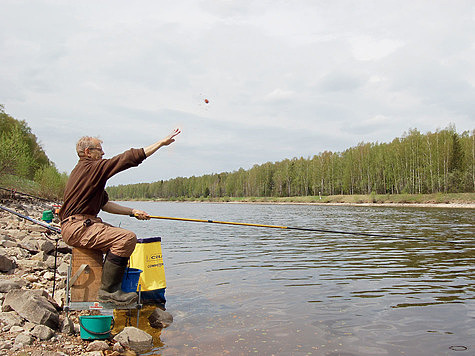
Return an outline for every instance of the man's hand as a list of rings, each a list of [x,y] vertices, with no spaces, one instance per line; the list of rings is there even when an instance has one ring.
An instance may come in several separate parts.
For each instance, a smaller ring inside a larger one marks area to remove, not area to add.
[[[150,215],[144,211],[136,209],[132,209],[132,213],[137,219],[142,220],[148,220],[150,219]]]
[[[165,146],[166,146],[174,142],[176,142],[175,141],[174,137],[181,133],[181,130],[178,128],[177,128],[173,130],[173,132],[162,140],[162,145]]]
[[[175,142],[175,137],[182,132],[179,128],[177,128],[173,130],[171,134],[170,134],[162,140],[158,141],[151,145],[143,148],[145,153],[146,157],[148,157],[157,151],[160,147],[167,146],[174,142]]]

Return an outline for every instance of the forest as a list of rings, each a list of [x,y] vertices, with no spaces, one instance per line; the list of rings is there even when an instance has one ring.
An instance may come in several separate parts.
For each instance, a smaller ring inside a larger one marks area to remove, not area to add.
[[[182,177],[148,183],[112,186],[107,188],[110,197],[116,200],[139,199],[213,198],[224,197],[277,197],[370,194],[417,194],[471,192],[475,192],[475,130],[457,133],[454,126],[450,124],[447,128],[423,134],[416,129],[411,129],[400,138],[396,138],[388,143],[361,143],[342,152],[325,151],[308,158],[295,158],[255,165],[247,170],[241,168],[235,171],[210,174],[197,177]]]
[[[413,128],[402,136],[386,143],[361,143],[342,152],[323,151],[311,157],[285,159],[281,161],[258,164],[247,170],[241,168],[235,171],[209,174],[201,176],[183,177],[146,183],[112,186],[106,189],[113,200],[147,199],[197,199],[237,197],[290,197],[377,194],[475,193],[475,130],[458,133],[453,125],[433,132],[422,133]],[[28,190],[50,198],[61,199],[68,177],[66,173],[60,173],[49,159],[35,136],[25,121],[17,120],[5,113],[3,105],[0,105],[0,185],[7,188]]]
[[[6,188],[23,190],[24,191],[37,194],[47,198],[58,200],[62,198],[65,185],[68,177],[66,173],[60,173],[48,157],[28,125],[24,120],[18,120],[5,113],[4,106],[0,104],[0,185]]]

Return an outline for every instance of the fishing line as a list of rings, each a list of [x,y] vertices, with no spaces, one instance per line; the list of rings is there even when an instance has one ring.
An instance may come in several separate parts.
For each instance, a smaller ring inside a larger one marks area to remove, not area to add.
[[[174,217],[154,216],[150,216],[150,218],[155,219],[159,219],[203,223],[221,224],[230,225],[246,226],[253,227],[272,228],[286,230],[294,230],[314,232],[329,233],[371,237],[385,238],[402,239],[419,241],[438,242],[445,242],[454,244],[458,244],[460,242],[450,241],[444,241],[432,239],[415,237],[398,236],[394,235],[384,234],[367,233],[361,232],[354,232],[334,230],[323,229],[307,228],[284,226],[249,223],[236,222],[220,221],[208,220],[200,219],[180,218]],[[130,215],[133,217],[136,215]]]

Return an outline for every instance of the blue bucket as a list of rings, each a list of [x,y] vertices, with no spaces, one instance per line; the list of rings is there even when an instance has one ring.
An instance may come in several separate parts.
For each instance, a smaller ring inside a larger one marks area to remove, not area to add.
[[[80,331],[80,335],[81,339],[85,340],[89,340],[106,339],[110,337],[110,333],[114,325],[114,321],[113,316],[105,315],[91,315],[87,316],[79,316]]]
[[[140,276],[140,275],[143,271],[139,269],[133,268],[128,267],[124,273],[123,279],[122,282],[122,291],[127,292],[136,292]]]

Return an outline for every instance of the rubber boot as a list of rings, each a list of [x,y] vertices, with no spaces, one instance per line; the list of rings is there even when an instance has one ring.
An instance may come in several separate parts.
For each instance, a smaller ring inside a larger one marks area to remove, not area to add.
[[[101,286],[98,292],[98,301],[103,302],[112,303],[116,305],[128,305],[136,302],[138,298],[137,292],[123,292],[121,288],[122,280],[126,267],[115,263],[106,258],[106,260],[103,266]]]

